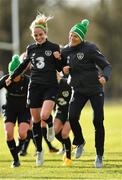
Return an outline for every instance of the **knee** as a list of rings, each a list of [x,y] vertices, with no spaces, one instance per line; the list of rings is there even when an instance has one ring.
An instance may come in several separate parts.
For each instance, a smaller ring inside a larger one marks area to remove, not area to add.
[[[62,138],[65,139],[67,139],[69,135],[66,131],[62,131],[61,135],[62,133]]]
[[[38,116],[32,116],[32,123],[38,123],[40,121],[40,117]]]
[[[42,113],[44,114],[41,114],[41,120],[46,121],[49,117],[46,113]]]
[[[61,131],[62,127],[61,123],[60,125],[59,123],[56,119],[54,122],[54,126],[55,134],[57,134]]]
[[[7,141],[9,141],[13,140],[14,136],[13,138],[13,133],[12,133],[8,131],[6,131],[6,137]]]
[[[26,139],[27,135],[27,131],[20,130],[19,133],[19,138],[23,140],[24,139]]]
[[[58,127],[54,125],[55,134],[57,134],[61,131],[57,128]]]

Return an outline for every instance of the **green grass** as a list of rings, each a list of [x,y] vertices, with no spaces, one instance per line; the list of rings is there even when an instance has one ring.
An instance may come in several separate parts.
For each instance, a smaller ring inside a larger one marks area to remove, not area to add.
[[[122,179],[122,104],[118,103],[119,104],[113,103],[105,103],[105,124],[106,134],[105,143],[104,166],[102,169],[98,169],[94,168],[94,164],[93,163],[95,158],[94,137],[94,130],[92,122],[92,113],[91,108],[88,104],[84,109],[81,116],[82,117],[80,121],[82,125],[84,135],[86,140],[85,151],[83,155],[79,160],[75,160],[72,153],[73,167],[62,167],[62,155],[52,154],[48,152],[47,145],[43,142],[45,153],[45,161],[43,167],[35,167],[35,159],[34,152],[35,154],[35,149],[32,143],[32,141],[28,149],[28,155],[25,157],[20,157],[21,167],[13,169],[9,167],[12,159],[7,147],[5,140],[4,130],[4,124],[1,118],[0,125],[0,179],[8,179],[12,180],[17,179],[21,180],[22,179],[40,179],[44,180],[48,179],[53,180],[62,180],[91,179],[95,179],[104,180],[102,179],[111,180],[117,180]],[[53,143],[56,147],[61,148],[60,144],[56,139]],[[70,135],[72,140],[72,132]]]

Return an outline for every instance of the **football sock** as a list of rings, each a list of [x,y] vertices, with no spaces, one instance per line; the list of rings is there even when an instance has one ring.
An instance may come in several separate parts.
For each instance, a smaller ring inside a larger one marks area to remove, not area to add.
[[[33,123],[33,127],[32,132],[33,130],[33,136],[37,151],[41,152],[42,150],[42,132],[40,124],[40,122],[36,123]]]
[[[61,145],[65,145],[66,155],[67,158],[70,159],[71,159],[71,142],[69,136],[67,139],[63,139],[61,134],[61,130],[57,135],[56,133],[56,138],[63,144]]]
[[[14,161],[18,161],[19,159],[16,146],[15,140],[14,139],[10,141],[7,141],[7,146],[8,144],[9,149],[14,160]]]
[[[66,157],[69,159],[71,159],[71,142],[69,136],[67,139],[63,139],[63,141],[65,145],[66,153]]]
[[[51,114],[48,119],[45,121],[48,125],[48,127],[52,127],[53,125],[53,119]]]
[[[32,130],[28,130],[27,135],[27,136],[24,143],[23,142],[22,149],[21,150],[25,152],[27,152],[27,149],[31,139],[33,139],[33,137]]]
[[[59,133],[55,135],[56,138],[63,144],[64,144],[63,139],[61,134],[61,130]]]
[[[61,142],[62,144],[62,149],[65,150],[65,146],[63,142]]]
[[[25,141],[25,138],[24,140],[20,139],[18,139],[18,144],[17,147],[16,145],[17,149],[18,154],[20,152]]]
[[[42,128],[42,133],[45,140],[50,150],[52,147],[53,147],[51,143],[47,140],[47,130],[44,126],[44,128]]]

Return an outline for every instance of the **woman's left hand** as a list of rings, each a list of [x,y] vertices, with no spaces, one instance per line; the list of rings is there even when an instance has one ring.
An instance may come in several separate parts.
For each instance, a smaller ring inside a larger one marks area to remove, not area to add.
[[[99,76],[99,81],[102,85],[103,87],[105,85],[106,81],[107,80],[103,77],[105,76]]]

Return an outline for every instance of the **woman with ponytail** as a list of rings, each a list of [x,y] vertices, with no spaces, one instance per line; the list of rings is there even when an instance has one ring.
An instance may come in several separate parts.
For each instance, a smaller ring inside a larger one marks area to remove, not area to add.
[[[40,166],[42,165],[44,160],[43,155],[44,157],[44,152],[42,146],[42,136],[41,121],[43,121],[47,123],[47,137],[48,141],[52,142],[55,136],[53,123],[52,116],[51,114],[54,107],[56,98],[58,93],[58,84],[57,80],[56,71],[60,71],[61,69],[61,60],[60,60],[56,58],[55,59],[54,52],[60,52],[60,47],[56,44],[49,41],[48,40],[48,31],[47,22],[53,17],[47,17],[43,14],[39,14],[31,24],[30,26],[31,34],[35,42],[27,47],[27,49],[26,54],[27,54],[26,58],[23,62],[17,69],[6,81],[7,86],[9,86],[14,78],[25,70],[29,63],[31,63],[31,67],[30,71],[31,71],[30,77],[31,75],[28,93],[28,104],[30,108],[33,124],[33,135],[35,142],[37,151],[36,162],[36,166]]]

